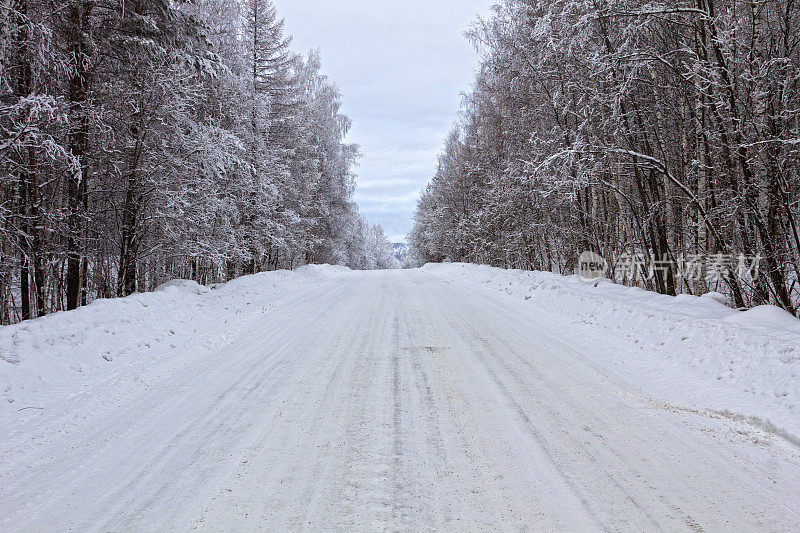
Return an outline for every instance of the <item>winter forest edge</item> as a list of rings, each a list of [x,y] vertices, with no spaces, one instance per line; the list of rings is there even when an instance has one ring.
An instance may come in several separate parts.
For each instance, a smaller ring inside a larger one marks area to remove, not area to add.
[[[619,282],[671,295],[721,292],[735,308],[771,303],[797,315],[800,294],[800,2],[785,0],[746,2],[727,0],[645,1],[641,0],[567,1],[506,0],[495,6],[492,16],[475,24],[468,34],[482,58],[472,91],[465,96],[461,118],[446,141],[436,174],[420,198],[409,243],[418,263],[448,259],[511,268],[574,273],[580,252],[593,251],[613,265],[628,257],[645,257],[643,268],[609,273]],[[706,264],[738,257],[759,258],[758,277],[731,276],[732,269],[717,269],[717,276],[686,277],[679,266],[697,258]],[[672,268],[651,268],[655,262]]]
[[[771,303],[797,315],[800,309],[800,3],[790,0],[585,1],[503,0],[467,33],[481,57],[481,65],[439,159],[439,168],[418,201],[407,257],[395,256],[381,226],[365,221],[353,200],[358,147],[344,141],[351,122],[340,112],[341,94],[322,72],[318,54],[294,54],[279,15],[270,0],[68,0],[2,0],[0,107],[0,325],[72,308],[96,299],[147,291],[174,277],[212,283],[255,272],[315,263],[342,264],[356,269],[389,268],[449,260],[572,274],[581,251],[591,250],[617,266],[624,257],[645,257],[641,271],[609,273],[619,282],[669,295],[721,292],[735,308]],[[759,257],[759,276],[685,277],[679,266],[692,258],[738,257]]]
[[[2,0],[0,148],[0,325],[83,305],[93,300],[151,290],[168,279],[187,278],[203,283],[225,281],[239,275],[312,263],[340,264],[359,269],[396,267],[397,263],[382,228],[363,219],[352,199],[359,148],[343,141],[351,122],[339,112],[341,95],[332,81],[322,74],[318,53],[303,57],[291,51],[282,20],[269,0],[160,0],[108,1]]]

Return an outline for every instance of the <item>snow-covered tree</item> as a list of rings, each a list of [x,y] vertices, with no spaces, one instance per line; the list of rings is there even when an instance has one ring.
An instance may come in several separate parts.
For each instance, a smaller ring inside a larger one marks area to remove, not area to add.
[[[334,83],[322,74],[317,52],[304,57],[294,53],[274,5],[268,0],[112,0],[100,3],[83,0],[12,0],[4,3],[0,23],[0,133],[0,323],[7,323],[85,304],[92,299],[148,290],[173,277],[190,277],[202,282],[214,282],[265,269],[289,268],[309,262],[338,263],[360,268],[389,266],[384,239],[361,217],[352,199],[358,147],[344,142],[351,121],[340,112],[341,96]]]
[[[736,306],[772,302],[796,313],[800,302],[800,237],[797,225],[800,206],[799,110],[800,52],[796,36],[800,33],[800,4],[789,0],[743,3],[728,0],[633,0],[589,1],[503,0],[490,18],[477,23],[470,34],[483,59],[473,89],[465,101],[463,117],[444,147],[438,171],[420,200],[410,240],[422,260],[453,259],[532,269],[572,271],[581,250],[594,250],[614,264],[623,254],[640,255],[677,266],[688,256],[744,255],[761,257],[761,276],[755,281],[725,274],[710,287],[706,278],[689,279],[676,268],[645,268],[623,281],[668,294],[705,292],[711,288],[728,293]]]

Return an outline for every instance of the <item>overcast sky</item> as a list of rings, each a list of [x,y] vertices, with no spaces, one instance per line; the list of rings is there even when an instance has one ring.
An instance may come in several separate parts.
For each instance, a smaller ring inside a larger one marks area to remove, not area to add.
[[[304,53],[311,49],[320,49],[324,72],[336,82],[343,94],[343,112],[353,120],[353,127],[347,141],[359,144],[363,155],[357,171],[359,177],[356,200],[370,221],[382,223],[391,241],[402,241],[411,227],[411,219],[418,194],[436,170],[436,155],[458,112],[462,93],[468,89],[477,65],[477,56],[463,34],[478,15],[487,16],[493,0],[273,0],[293,39],[292,50]]]

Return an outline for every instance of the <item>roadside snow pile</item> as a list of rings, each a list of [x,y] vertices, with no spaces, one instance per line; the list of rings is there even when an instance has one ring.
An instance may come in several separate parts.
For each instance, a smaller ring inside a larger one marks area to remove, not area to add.
[[[347,267],[339,265],[319,264],[313,264],[311,265],[307,265],[297,269],[296,273],[310,277],[329,279],[335,278],[352,271]]]
[[[250,322],[273,306],[277,298],[296,295],[299,289],[344,272],[338,267],[302,267],[296,271],[277,271],[246,276],[209,288],[187,280],[174,280],[160,286],[152,293],[135,294],[124,298],[98,300],[74,311],[57,313],[38,319],[0,328],[0,423],[20,416],[20,410],[29,416],[53,403],[62,402],[109,380],[128,379],[130,375],[167,357],[207,353],[230,342]]]
[[[602,279],[588,284],[576,276],[563,276],[547,272],[528,272],[462,264],[437,265],[429,264],[423,270],[443,279],[466,281],[528,300],[537,316],[537,324],[562,333],[563,339],[574,341],[574,346],[592,361],[616,373],[656,398],[668,401],[672,407],[705,411],[709,414],[744,419],[800,445],[800,320],[773,306],[762,306],[741,313],[722,304],[720,295],[713,293],[699,297],[685,295],[673,297],[621,286]]]

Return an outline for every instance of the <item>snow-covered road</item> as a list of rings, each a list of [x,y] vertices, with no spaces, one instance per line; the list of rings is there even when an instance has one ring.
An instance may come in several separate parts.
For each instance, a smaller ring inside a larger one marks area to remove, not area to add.
[[[442,279],[424,270],[345,273],[298,289],[258,316],[224,346],[203,356],[169,359],[63,408],[63,413],[21,421],[3,441],[0,480],[0,530],[114,530],[206,527],[212,530],[520,530],[800,531],[800,453],[791,443],[734,420],[681,409],[651,397],[592,359],[592,339],[537,325],[535,310],[523,300]]]

